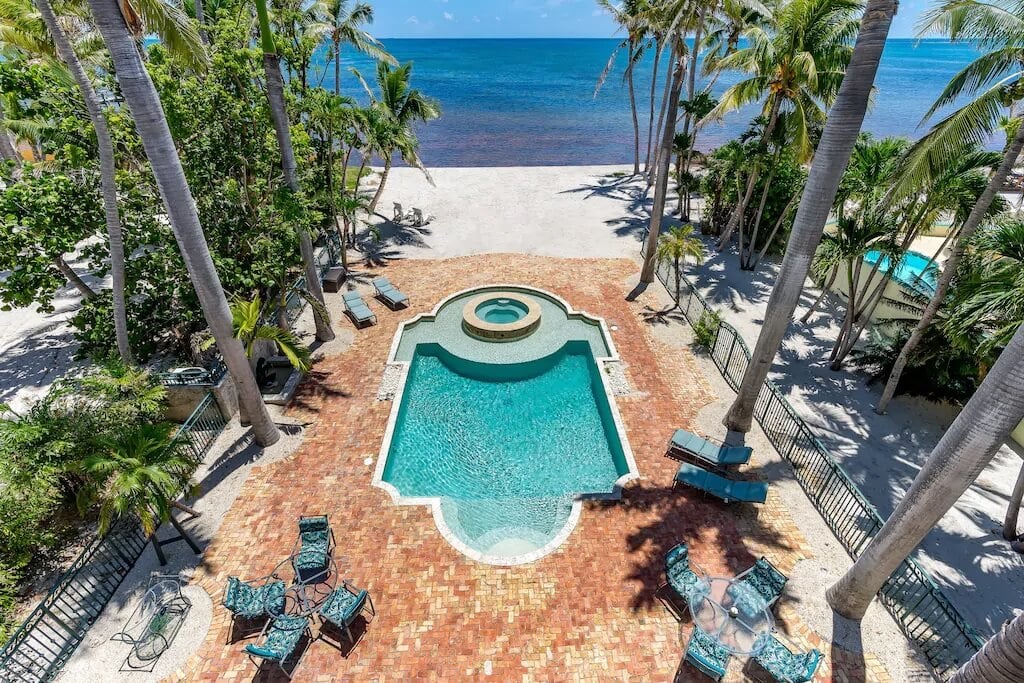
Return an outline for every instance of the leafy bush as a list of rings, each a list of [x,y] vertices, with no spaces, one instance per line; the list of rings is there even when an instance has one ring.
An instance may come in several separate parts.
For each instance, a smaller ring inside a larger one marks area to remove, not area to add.
[[[707,350],[712,350],[718,330],[722,322],[722,315],[716,311],[709,309],[702,314],[694,325],[694,331],[695,343],[697,347]]]

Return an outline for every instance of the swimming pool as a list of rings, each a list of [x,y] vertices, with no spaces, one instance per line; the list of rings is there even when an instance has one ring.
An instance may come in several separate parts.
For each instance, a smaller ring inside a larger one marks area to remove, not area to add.
[[[905,286],[919,293],[929,296],[935,292],[937,280],[937,266],[927,256],[914,251],[907,251],[893,274],[893,279]],[[889,257],[874,249],[864,256],[864,261],[868,264],[873,266],[881,260],[879,271],[884,273],[890,269]]]
[[[554,550],[569,536],[581,513],[582,498],[617,498],[624,482],[638,475],[612,396],[602,372],[602,358],[594,352],[614,355],[603,324],[597,323],[602,339],[593,338],[595,321],[573,313],[559,300],[538,290],[520,290],[516,293],[547,309],[536,334],[519,340],[487,343],[446,322],[448,307],[457,309],[480,291],[450,297],[425,321],[418,320],[403,326],[398,335],[418,328],[412,349],[397,339],[392,351],[405,371],[404,384],[396,396],[374,483],[390,492],[396,503],[431,505],[438,529],[451,545],[474,560],[494,564],[513,565],[533,561]]]

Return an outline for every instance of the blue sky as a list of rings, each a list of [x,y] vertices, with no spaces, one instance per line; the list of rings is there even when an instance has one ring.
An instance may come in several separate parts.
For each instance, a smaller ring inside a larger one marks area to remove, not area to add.
[[[377,20],[371,30],[376,36],[384,38],[440,37],[609,37],[615,29],[609,17],[598,10],[593,0],[379,0],[373,3]],[[890,37],[911,37],[914,33],[914,26],[920,13],[930,4],[930,0],[902,0]]]

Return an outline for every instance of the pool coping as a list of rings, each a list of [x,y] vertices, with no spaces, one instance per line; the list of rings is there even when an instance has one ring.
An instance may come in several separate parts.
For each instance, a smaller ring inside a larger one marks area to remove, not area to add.
[[[437,529],[448,544],[470,559],[486,564],[500,566],[514,566],[534,562],[557,550],[569,537],[580,519],[583,500],[620,500],[625,483],[640,477],[624,424],[605,370],[605,363],[621,361],[605,320],[582,311],[577,311],[562,297],[541,288],[517,284],[500,283],[467,288],[444,297],[428,312],[399,323],[385,365],[399,367],[401,371],[392,400],[392,405],[371,482],[372,486],[386,491],[396,505],[421,505],[430,507]],[[403,496],[397,488],[382,479],[401,406],[411,361],[395,360],[401,339],[407,326],[436,318],[441,308],[456,298],[478,291],[483,294],[486,290],[534,293],[551,299],[565,310],[567,317],[587,320],[598,324],[609,355],[594,358],[627,466],[627,472],[616,479],[609,493],[577,493],[574,497],[569,517],[559,532],[546,544],[537,550],[509,557],[489,555],[469,547],[456,536],[445,520],[441,508],[441,498],[436,496],[425,497]]]

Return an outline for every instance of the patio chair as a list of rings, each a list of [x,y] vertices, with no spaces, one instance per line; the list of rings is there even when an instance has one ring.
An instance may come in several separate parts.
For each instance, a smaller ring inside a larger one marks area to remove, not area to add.
[[[223,606],[232,614],[232,627],[229,631],[229,638],[237,620],[252,621],[271,616],[271,613],[280,613],[284,610],[286,585],[274,575],[250,582],[241,581],[238,577],[230,576],[222,601]]]
[[[684,429],[677,429],[671,438],[667,449],[670,455],[677,453],[719,467],[737,466],[749,462],[752,452],[752,448],[747,446],[728,446],[708,438],[698,436]]]
[[[680,466],[673,483],[682,483],[717,497],[728,503],[734,501],[756,503],[764,503],[766,499],[768,488],[767,482],[734,480],[684,462]]]
[[[407,307],[409,304],[409,300],[407,296],[392,285],[386,277],[381,276],[373,279],[372,283],[376,291],[376,295],[393,309],[402,304]]]
[[[702,573],[696,573],[689,560],[687,543],[683,542],[669,550],[664,559],[665,565],[666,584],[662,585],[659,590],[666,585],[672,588],[675,594],[679,596],[688,607],[690,597],[699,587]]]
[[[789,578],[782,573],[765,557],[761,557],[749,568],[736,577],[737,581],[744,583],[756,591],[765,601],[770,608],[780,597]]]
[[[692,631],[685,654],[684,659],[700,671],[714,680],[719,681],[725,676],[731,654],[711,636],[699,628],[695,626]]]
[[[393,204],[393,214],[392,221],[395,223],[401,223],[405,216],[403,207],[401,203],[395,202]]]
[[[801,654],[796,654],[776,637],[771,634],[762,634],[759,638],[759,644],[760,648],[754,657],[754,661],[759,665],[779,683],[807,683],[813,679],[823,654],[816,649],[812,649],[808,652]]]
[[[375,617],[375,610],[368,591],[354,588],[348,580],[344,580],[341,587],[336,588],[327,598],[319,608],[318,613],[323,624],[330,624],[339,629],[344,631],[353,647],[358,643],[351,630],[351,626],[359,616],[368,610],[370,617]],[[321,628],[321,634],[325,633]]]
[[[301,662],[306,650],[292,666],[290,673],[285,667],[285,663],[294,653],[304,634],[311,639],[311,633],[309,629],[309,621],[307,617],[288,615],[281,615],[268,622],[261,633],[257,644],[247,644],[243,650],[259,669],[264,661],[276,663],[287,678],[291,679],[295,670]]]
[[[327,568],[329,558],[335,545],[335,539],[326,514],[316,516],[300,516],[298,524],[299,530],[299,537],[293,550],[293,566],[300,579],[308,578],[309,574],[318,575]]]
[[[364,324],[364,323],[375,324],[377,321],[376,315],[371,311],[359,293],[353,290],[345,292],[342,297],[346,312],[357,326]]]

